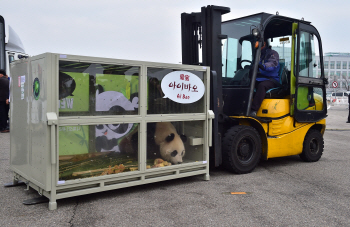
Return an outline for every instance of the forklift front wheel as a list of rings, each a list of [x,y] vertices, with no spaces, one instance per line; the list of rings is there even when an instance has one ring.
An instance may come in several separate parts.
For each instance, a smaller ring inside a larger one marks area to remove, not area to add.
[[[236,125],[238,126],[234,126],[227,131],[223,139],[223,163],[225,168],[230,171],[235,173],[242,174],[249,173],[254,170],[258,163],[260,159],[261,153],[261,140],[259,135],[257,131],[253,127],[241,125]]]
[[[300,154],[300,158],[304,161],[309,162],[314,162],[318,161],[321,157],[323,153],[324,146],[324,142],[322,134],[317,130],[313,129],[310,129],[307,133],[304,140],[302,154]]]

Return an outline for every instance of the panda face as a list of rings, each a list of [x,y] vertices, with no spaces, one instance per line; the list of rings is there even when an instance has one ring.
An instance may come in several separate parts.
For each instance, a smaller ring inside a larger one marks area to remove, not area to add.
[[[183,158],[185,154],[185,149],[184,142],[186,142],[186,136],[182,135],[180,136],[177,132],[174,126],[171,122],[157,122],[155,126],[154,139],[155,144],[159,146],[160,154],[162,158],[166,161],[170,162],[173,164],[179,164],[183,162]]]
[[[166,137],[165,142],[160,144],[160,153],[163,159],[172,163],[173,164],[179,164],[183,162],[183,158],[185,154],[185,148],[183,142],[178,134],[171,133]]]

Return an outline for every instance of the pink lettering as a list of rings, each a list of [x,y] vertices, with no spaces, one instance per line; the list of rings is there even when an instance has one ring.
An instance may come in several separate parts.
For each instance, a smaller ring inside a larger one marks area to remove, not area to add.
[[[193,87],[193,91],[191,92],[199,92],[197,90],[197,86],[195,84]]]

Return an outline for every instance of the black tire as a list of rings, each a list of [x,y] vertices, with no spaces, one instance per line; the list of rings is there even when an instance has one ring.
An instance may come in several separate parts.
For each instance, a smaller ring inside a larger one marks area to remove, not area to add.
[[[302,160],[308,162],[314,162],[318,161],[321,157],[323,153],[324,147],[324,142],[322,134],[317,130],[314,129],[310,129],[307,133],[304,140],[303,145],[303,149],[302,154],[299,155]]]
[[[249,173],[255,169],[260,160],[262,150],[261,147],[261,140],[259,135],[257,131],[253,127],[247,126],[237,125],[239,126],[234,126],[227,131],[223,139],[223,163],[225,168],[230,171],[236,173],[240,174],[244,174]]]

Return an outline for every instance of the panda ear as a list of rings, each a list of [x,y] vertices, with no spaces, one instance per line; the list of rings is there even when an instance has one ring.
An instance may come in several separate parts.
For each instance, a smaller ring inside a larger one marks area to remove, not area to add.
[[[170,141],[174,140],[175,135],[173,134],[175,133],[172,133],[168,135],[165,139],[166,142],[172,142]]]
[[[102,85],[98,84],[97,83],[96,90],[98,90],[99,94],[105,91],[104,90],[104,89]]]
[[[181,140],[185,143],[187,140],[187,136],[186,136],[182,134],[183,135],[180,135]]]

